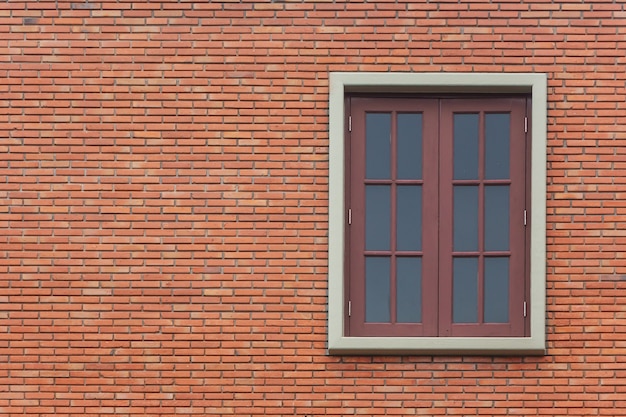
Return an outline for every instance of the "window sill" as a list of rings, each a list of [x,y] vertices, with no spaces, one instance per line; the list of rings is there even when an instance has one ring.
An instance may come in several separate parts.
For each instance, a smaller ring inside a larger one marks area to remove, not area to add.
[[[474,355],[545,355],[545,343],[543,339],[529,337],[509,338],[481,337],[474,338],[466,337],[460,338],[452,337],[398,338],[378,337],[341,337],[334,340],[329,340],[328,353],[332,355],[357,355],[366,354],[389,355],[449,355],[453,354]]]

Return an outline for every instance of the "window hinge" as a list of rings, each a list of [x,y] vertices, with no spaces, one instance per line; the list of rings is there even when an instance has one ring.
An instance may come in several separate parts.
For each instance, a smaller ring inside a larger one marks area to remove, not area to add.
[[[348,121],[349,132],[353,131],[352,130],[352,118],[350,115]]]
[[[350,318],[351,314],[351,301],[349,301],[348,304],[348,315]]]
[[[527,133],[528,131],[528,117],[525,117],[524,120],[524,132]]]
[[[524,226],[528,225],[527,224],[527,211],[528,210],[524,209],[524,214],[523,212],[524,217],[523,218]]]
[[[349,209],[348,210],[348,224],[351,225],[352,219],[352,212],[351,208]]]
[[[524,301],[523,306],[523,315],[526,319],[527,315],[527,303],[528,302]]]

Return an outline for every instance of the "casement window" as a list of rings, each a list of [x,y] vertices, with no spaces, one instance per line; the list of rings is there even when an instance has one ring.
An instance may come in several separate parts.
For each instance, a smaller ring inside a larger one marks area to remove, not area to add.
[[[470,97],[428,98],[376,98],[348,97],[349,137],[347,141],[346,183],[350,184],[346,202],[349,214],[347,237],[348,261],[346,265],[349,310],[346,319],[346,334],[354,336],[524,336],[528,313],[524,306],[527,302],[526,233],[528,222],[526,198],[527,108],[527,97],[493,98]]]
[[[331,353],[445,353],[460,352],[483,353],[542,353],[544,349],[545,258],[545,76],[514,77],[473,74],[400,74],[385,74],[333,74],[331,88],[331,190],[329,260],[329,349]],[[451,80],[464,83],[451,86]]]

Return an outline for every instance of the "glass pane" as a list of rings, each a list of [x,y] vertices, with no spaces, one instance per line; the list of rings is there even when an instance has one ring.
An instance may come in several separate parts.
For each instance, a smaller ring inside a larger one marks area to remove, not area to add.
[[[509,320],[509,259],[505,257],[496,257],[490,258],[485,258],[484,305],[484,321],[488,323],[507,323]]]
[[[456,257],[453,261],[453,323],[476,323],[478,318],[478,258],[474,257],[470,258],[462,258]]]
[[[421,250],[422,224],[422,188],[418,185],[413,186],[397,186],[397,250],[408,250],[417,251]]]
[[[485,118],[485,177],[488,179],[509,179],[510,148],[510,114],[487,114]]]
[[[454,242],[453,247],[455,251],[474,251],[478,250],[478,186],[454,186],[454,203],[454,220],[453,224],[454,234]]]
[[[402,323],[417,323],[421,322],[422,297],[421,284],[421,258],[415,257],[399,257],[397,260],[397,280],[396,284],[397,300],[396,312],[397,316],[397,322]]]
[[[391,152],[390,153],[391,133],[391,113],[366,113],[366,179],[390,179],[390,174]]]
[[[366,257],[365,262],[365,284],[366,302],[365,306],[366,322],[390,322],[390,261],[389,257]]]
[[[504,251],[509,249],[509,231],[510,213],[509,206],[509,186],[505,185],[497,186],[485,186],[485,250],[490,251],[500,250]]]
[[[479,133],[479,114],[454,114],[454,179],[478,179]]]
[[[366,250],[390,250],[390,232],[391,212],[390,189],[390,185],[366,185],[366,213],[365,246]]]
[[[397,119],[397,177],[400,179],[421,179],[422,171],[422,114],[398,114]]]

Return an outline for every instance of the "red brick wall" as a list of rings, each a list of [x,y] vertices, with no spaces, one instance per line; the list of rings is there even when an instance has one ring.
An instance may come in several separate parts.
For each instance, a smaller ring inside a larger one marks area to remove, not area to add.
[[[0,5],[0,416],[200,415],[205,416],[485,415],[626,416],[626,200],[626,103],[626,13],[623,2],[479,1],[337,1],[213,2],[125,1],[7,1]],[[546,72],[549,78],[548,139],[548,354],[543,357],[343,357],[326,355],[328,84],[329,71],[425,71]]]

